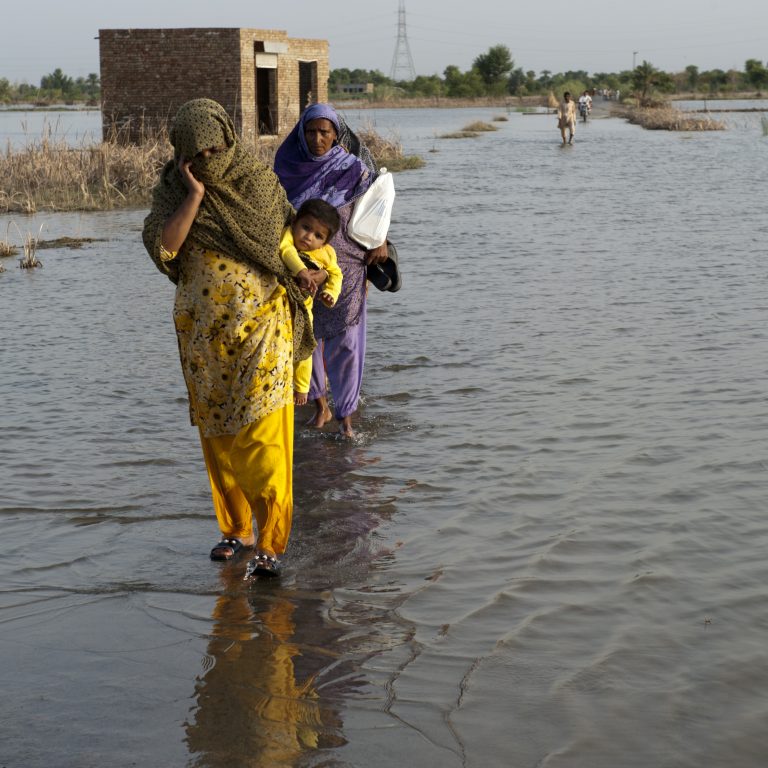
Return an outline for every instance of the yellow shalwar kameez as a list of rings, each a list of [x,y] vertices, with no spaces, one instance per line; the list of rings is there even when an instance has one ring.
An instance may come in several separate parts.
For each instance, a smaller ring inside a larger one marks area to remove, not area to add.
[[[310,356],[316,344],[302,294],[280,258],[278,243],[293,211],[275,173],[240,143],[233,121],[221,104],[203,97],[185,102],[176,113],[169,136],[175,155],[163,166],[142,231],[143,242],[156,267],[177,285],[174,318],[183,372],[188,389],[192,422],[198,426],[220,529],[225,538],[250,539],[255,515],[258,528],[257,546],[263,554],[281,555],[286,548],[292,517],[293,362]],[[170,222],[170,243],[182,242],[178,253],[165,250],[164,238]]]
[[[224,537],[247,539],[253,534],[252,519],[256,516],[259,549],[279,555],[285,551],[291,527],[292,509],[293,405],[293,340],[291,312],[285,290],[274,275],[187,242],[180,253],[178,282],[173,313],[184,377],[188,388],[192,423],[198,426],[220,531]],[[176,254],[165,252],[160,258],[175,261]]]

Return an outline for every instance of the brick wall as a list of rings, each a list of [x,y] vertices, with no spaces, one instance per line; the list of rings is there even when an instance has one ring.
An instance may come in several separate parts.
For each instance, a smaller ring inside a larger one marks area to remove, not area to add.
[[[294,125],[306,103],[306,74],[314,73],[311,102],[326,101],[329,70],[327,40],[289,39],[284,31],[229,28],[190,28],[186,29],[116,29],[99,31],[103,128],[104,138],[110,138],[117,129],[123,139],[137,141],[154,130],[167,126],[180,105],[192,98],[207,97],[220,102],[234,119],[237,129],[246,141],[258,141],[260,124],[257,97],[256,56],[258,52],[276,52],[277,68],[273,76],[270,114],[274,130],[282,135]],[[304,93],[300,87],[300,69],[304,75]]]

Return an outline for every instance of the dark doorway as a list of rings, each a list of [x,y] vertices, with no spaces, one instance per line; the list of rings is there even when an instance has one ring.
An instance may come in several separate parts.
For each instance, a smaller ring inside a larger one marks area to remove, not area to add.
[[[299,61],[299,97],[300,111],[303,112],[309,105],[317,102],[317,61]]]
[[[256,103],[257,131],[258,135],[277,135],[278,118],[277,97],[277,68],[264,68],[256,66]]]

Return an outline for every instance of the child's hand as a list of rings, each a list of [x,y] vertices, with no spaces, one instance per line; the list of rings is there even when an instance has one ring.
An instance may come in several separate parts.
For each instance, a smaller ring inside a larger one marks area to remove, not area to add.
[[[320,295],[320,299],[324,305],[330,308],[335,305],[335,300],[333,296],[324,290]]]
[[[317,286],[308,269],[304,269],[297,273],[294,279],[301,289],[307,291],[314,296],[317,290]]]

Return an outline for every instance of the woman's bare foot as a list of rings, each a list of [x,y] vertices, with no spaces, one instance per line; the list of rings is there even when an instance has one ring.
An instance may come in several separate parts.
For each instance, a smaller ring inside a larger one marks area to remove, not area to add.
[[[342,437],[346,439],[350,439],[355,437],[355,433],[353,427],[352,428],[351,416],[347,416],[340,420],[339,431]]]
[[[301,393],[294,390],[294,405],[302,406],[307,404],[308,397],[307,393]]]
[[[332,419],[332,414],[328,406],[327,399],[324,397],[320,397],[313,401],[316,409],[314,414],[307,423],[307,426],[311,426],[317,428],[321,428]]]

